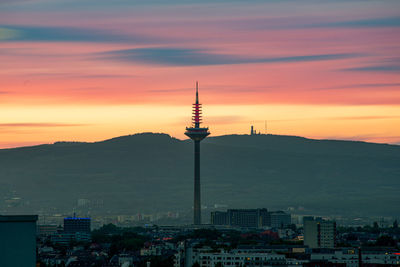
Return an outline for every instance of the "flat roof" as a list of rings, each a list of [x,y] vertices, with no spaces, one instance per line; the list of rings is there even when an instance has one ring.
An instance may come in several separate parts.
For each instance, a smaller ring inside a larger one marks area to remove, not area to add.
[[[0,223],[3,222],[36,222],[38,219],[38,215],[0,215]]]

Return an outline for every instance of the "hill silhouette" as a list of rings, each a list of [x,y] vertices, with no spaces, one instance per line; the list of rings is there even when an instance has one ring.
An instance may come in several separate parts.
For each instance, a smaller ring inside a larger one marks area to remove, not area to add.
[[[369,215],[400,215],[400,146],[349,141],[313,140],[300,137],[271,135],[228,135],[208,138],[202,142],[201,153],[202,201],[203,205],[225,204],[231,207],[266,207],[270,208],[303,207],[308,212]],[[191,207],[193,196],[193,143],[189,140],[179,140],[164,134],[143,133],[92,143],[68,142],[58,142],[54,144],[0,150],[0,197],[4,199],[12,193],[26,200],[29,209],[36,210],[53,207],[70,210],[78,199],[102,200],[106,211],[127,212],[143,212],[177,210]]]

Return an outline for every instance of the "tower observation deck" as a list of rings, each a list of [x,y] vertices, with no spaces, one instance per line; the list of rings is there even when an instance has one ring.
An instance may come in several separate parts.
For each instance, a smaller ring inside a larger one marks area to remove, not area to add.
[[[185,134],[194,141],[194,225],[201,225],[201,206],[200,183],[200,142],[206,137],[210,134],[208,128],[200,127],[200,125],[202,122],[202,104],[199,103],[198,90],[198,82],[196,82],[196,100],[193,105],[192,122],[192,127],[186,127],[186,131]]]

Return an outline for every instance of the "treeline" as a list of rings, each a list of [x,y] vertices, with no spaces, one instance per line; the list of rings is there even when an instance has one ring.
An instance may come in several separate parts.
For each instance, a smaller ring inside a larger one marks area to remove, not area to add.
[[[144,246],[145,242],[150,241],[150,239],[147,235],[139,234],[145,232],[145,229],[140,227],[130,227],[126,228],[118,227],[112,224],[107,224],[98,229],[92,231],[92,242],[102,244],[110,244],[110,255],[114,255],[119,253],[123,251],[131,251],[140,250]]]

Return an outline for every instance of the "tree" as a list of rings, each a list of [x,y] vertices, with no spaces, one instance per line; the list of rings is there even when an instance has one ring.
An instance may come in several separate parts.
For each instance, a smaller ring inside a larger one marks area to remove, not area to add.
[[[297,230],[296,224],[292,224],[288,225],[288,228],[296,232]]]
[[[374,222],[373,224],[372,233],[379,233],[380,231],[379,226],[377,222]]]
[[[398,223],[397,218],[393,223],[393,227],[394,229],[398,229]]]
[[[381,236],[377,239],[376,244],[378,246],[385,246],[394,247],[396,246],[396,242],[392,237],[385,235],[383,236]]]

